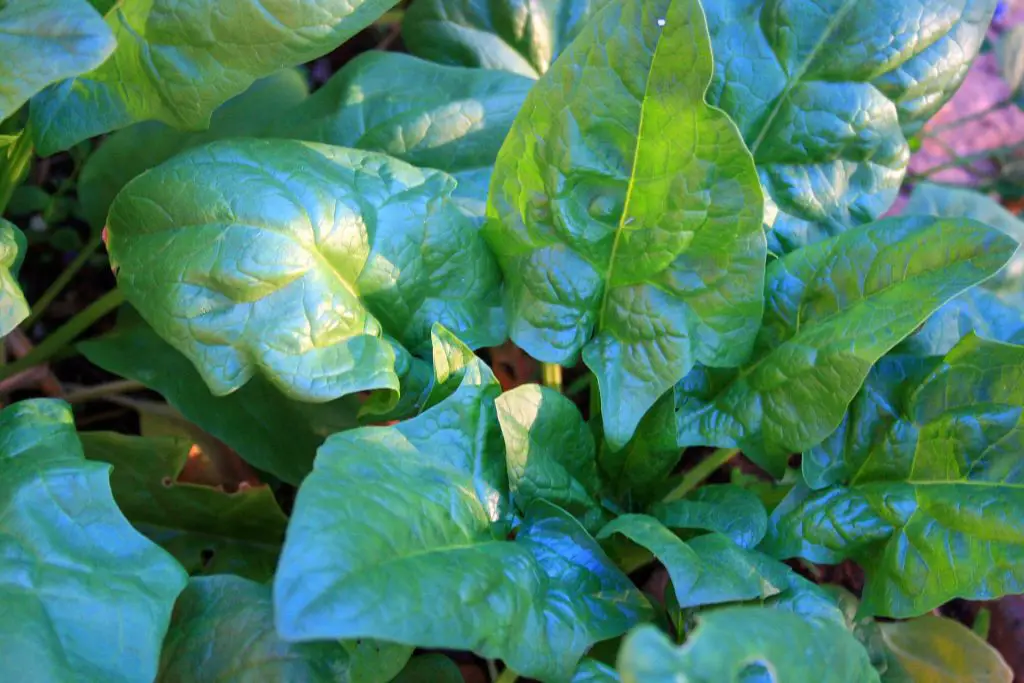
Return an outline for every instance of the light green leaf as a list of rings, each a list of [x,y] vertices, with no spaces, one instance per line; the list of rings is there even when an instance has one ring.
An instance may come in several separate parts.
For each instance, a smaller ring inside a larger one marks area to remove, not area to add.
[[[407,665],[391,683],[465,683],[465,680],[458,666],[449,658],[440,654],[427,654],[413,657]]]
[[[485,234],[506,275],[506,305],[513,341],[544,362],[571,364],[580,354],[599,380],[605,438],[613,449],[623,448],[650,407],[698,361],[713,366],[735,366],[748,356],[762,310],[761,287],[766,250],[761,225],[761,197],[752,161],[729,117],[706,104],[703,97],[712,76],[711,48],[699,3],[695,0],[623,0],[600,11],[530,93],[499,156],[492,183]]]
[[[787,683],[876,683],[879,679],[863,648],[846,629],[833,623],[804,618],[791,613],[754,607],[732,607],[701,614],[698,627],[682,648],[676,648],[668,638],[652,626],[640,626],[627,636],[620,654],[618,666],[623,683],[675,683],[682,681],[697,683],[746,683],[775,681]]]
[[[403,41],[413,54],[442,63],[478,68],[503,70],[536,79],[547,71],[558,56],[581,30],[586,21],[600,9],[609,4],[609,0],[541,0],[537,2],[524,2],[520,0],[417,0],[407,12],[403,22]]]
[[[171,553],[192,574],[236,573],[260,582],[272,578],[288,520],[267,486],[250,487],[231,493],[208,486],[179,482],[178,477],[185,466],[191,444],[184,440],[169,438],[145,438],[98,432],[81,434],[81,438],[87,459],[112,464],[111,487],[118,506],[137,529]]]
[[[24,234],[15,226],[0,217],[0,337],[6,336],[28,317],[30,308],[18,283],[17,276],[27,246]]]
[[[290,683],[388,683],[405,664],[412,652],[411,648],[376,642],[291,644],[281,640],[274,630],[270,587],[235,576],[221,575],[193,578],[178,600],[164,646],[157,683],[263,683],[271,681],[286,681]]]
[[[108,11],[105,21],[117,39],[117,48],[109,60],[88,73],[52,86],[32,101],[31,118],[37,146],[43,156],[66,149],[80,141],[142,121],[157,120],[183,130],[206,130],[210,125],[212,112],[223,103],[246,90],[254,81],[286,67],[302,64],[324,55],[361,30],[395,4],[395,0],[322,0],[312,3],[289,0],[239,0],[226,4],[205,1],[182,3],[177,0],[121,0]]]
[[[331,437],[319,452],[313,472],[300,487],[274,586],[277,629],[289,641],[375,637],[419,647],[471,650],[486,658],[500,658],[522,675],[556,681],[569,680],[582,654],[593,643],[620,635],[648,614],[647,600],[614,566],[576,520],[547,502],[533,502],[513,540],[507,540],[506,503],[508,492],[500,433],[492,402],[500,389],[481,361],[450,398],[415,418],[389,428],[363,428]],[[388,595],[389,609],[379,610],[380,595]]]
[[[110,491],[109,466],[84,460],[69,405],[55,400],[34,400],[18,403],[0,411],[0,557],[5,558],[0,569],[0,658],[6,671],[17,672],[18,681],[45,683],[57,681],[93,681],[107,683],[139,683],[152,680],[157,670],[161,642],[171,616],[172,607],[188,576],[173,558],[134,530],[119,512]]]
[[[503,394],[496,400],[497,414],[504,439],[510,487],[514,500],[521,509],[526,509],[532,501],[542,499],[557,505],[579,519],[588,530],[595,531],[603,525],[605,514],[600,504],[600,483],[596,464],[594,438],[576,407],[567,397],[554,390],[536,385],[523,385]]]
[[[858,402],[844,425],[845,438],[827,441],[813,460],[828,476],[809,477],[816,483],[844,482],[815,492],[799,486],[773,513],[763,550],[779,557],[801,556],[816,562],[834,563],[848,557],[859,561],[867,578],[861,608],[864,613],[896,617],[917,616],[956,597],[986,599],[1024,591],[1024,470],[1020,456],[1024,443],[1024,348],[969,337],[929,371],[904,373],[888,384],[875,383],[876,397]]]
[[[752,600],[763,600],[779,594],[791,584],[791,571],[788,567],[759,552],[738,546],[729,538],[720,534],[710,534],[689,540],[687,544],[698,557],[702,572],[683,598],[678,590],[679,607],[686,608]]]
[[[704,445],[741,448],[745,455],[777,477],[783,473],[789,455],[818,444],[839,426],[847,407],[861,387],[872,365],[950,298],[999,271],[1018,246],[1002,233],[969,220],[903,216],[863,226],[790,254],[770,265],[765,289],[766,311],[751,360],[738,371],[710,371],[701,367],[678,385],[679,446]]]
[[[700,557],[682,541],[656,519],[647,515],[627,514],[618,517],[602,528],[596,538],[600,540],[610,540],[619,535],[647,550],[662,563],[668,573],[680,604],[684,601],[687,594],[697,581],[702,569]],[[626,567],[627,571],[632,571],[635,567]]]
[[[306,404],[291,400],[262,377],[257,376],[238,390],[225,396],[213,396],[192,363],[158,336],[129,306],[120,311],[116,329],[106,335],[80,343],[77,347],[89,361],[110,372],[140,382],[159,393],[186,418],[229,446],[250,464],[291,484],[298,484],[311,469],[316,450],[329,434],[357,426],[356,415],[358,408],[352,399],[343,399],[325,404]]]
[[[751,548],[756,546],[763,538],[767,528],[767,513],[759,498],[752,492],[733,485],[706,485],[695,490],[682,499],[652,505],[649,513],[670,529],[697,529],[721,533],[741,547]]]
[[[368,52],[354,58],[303,104],[282,117],[273,128],[280,136],[386,153],[414,165],[442,170],[452,175],[459,182],[452,196],[471,214],[483,216],[491,174],[499,150],[534,81],[508,73],[442,66],[400,53]]]
[[[439,321],[473,347],[497,344],[505,338],[500,306],[500,274],[472,222],[450,201],[455,182],[442,172],[417,169],[383,155],[295,141],[238,140],[221,142],[184,153],[129,183],[110,210],[108,246],[121,290],[156,332],[192,361],[215,395],[226,395],[260,374],[291,398],[318,403],[368,389],[399,389],[389,335],[414,353],[429,351],[431,325]]]
[[[269,124],[304,100],[309,92],[305,77],[296,69],[286,69],[255,82],[248,90],[225,103],[213,113],[209,129],[199,132],[181,131],[162,123],[152,121],[133,125],[110,136],[87,160],[82,169],[78,185],[78,192],[84,216],[95,231],[105,224],[110,206],[119,191],[132,179],[185,150],[224,138],[265,136],[270,135],[279,136],[279,132],[268,128]]]
[[[883,622],[878,624],[888,655],[889,668],[882,679],[885,683],[1013,683],[1014,673],[995,649],[965,626],[951,619],[928,615],[908,621]]]
[[[734,118],[754,156],[769,203],[767,214],[776,214],[769,237],[769,248],[780,255],[878,218],[893,204],[903,180],[910,155],[906,137],[915,133],[955,93],[983,42],[997,0],[909,0],[897,2],[850,0],[736,0],[705,2],[715,55],[715,75],[708,99]]]
[[[99,14],[84,0],[5,0],[0,6],[0,121],[10,117],[30,98],[49,84],[95,69],[113,52],[116,44],[114,36]]]

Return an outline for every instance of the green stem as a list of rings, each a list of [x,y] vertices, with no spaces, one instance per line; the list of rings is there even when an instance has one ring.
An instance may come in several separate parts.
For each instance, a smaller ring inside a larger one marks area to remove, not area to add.
[[[593,420],[601,417],[601,405],[599,385],[596,375],[592,374],[590,376],[589,409],[588,419]]]
[[[498,677],[494,683],[515,683],[519,677],[517,673],[510,668],[506,668]]]
[[[542,381],[543,385],[559,392],[562,392],[563,380],[563,370],[560,365],[552,363],[542,363]]]
[[[27,126],[9,148],[5,158],[0,158],[0,216],[5,211],[14,191],[24,180],[27,175],[33,156],[32,134]]]
[[[124,302],[124,294],[115,288],[87,307],[58,329],[24,357],[8,365],[0,367],[0,382],[24,370],[45,363],[68,346],[90,327]]]
[[[675,487],[663,498],[664,503],[679,499],[696,489],[703,481],[740,452],[738,448],[719,448],[697,464],[694,468],[685,474],[679,484]]]
[[[102,241],[101,236],[97,235],[92,237],[76,257],[33,305],[30,315],[22,324],[25,329],[30,329],[32,324],[37,321],[98,249]]]

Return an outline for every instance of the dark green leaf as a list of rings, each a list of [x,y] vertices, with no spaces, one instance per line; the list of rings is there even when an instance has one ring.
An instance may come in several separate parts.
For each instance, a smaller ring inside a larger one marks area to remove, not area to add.
[[[957,89],[982,43],[997,0],[915,0],[894,2],[850,0],[746,0],[705,2],[715,55],[715,76],[708,99],[733,117],[754,155],[769,202],[770,248],[780,255],[880,217],[895,200],[911,154],[905,137],[919,130]]]
[[[45,683],[60,681],[102,681],[106,683],[134,683],[153,679],[174,601],[186,584],[186,573],[170,556],[133,529],[118,510],[110,491],[109,466],[84,459],[69,405],[52,399],[21,402],[0,411],[0,558],[0,660],[5,670],[19,680]]]
[[[386,153],[416,166],[434,168],[450,173],[459,182],[452,195],[464,209],[475,215],[483,216],[492,170],[497,154],[533,81],[509,73],[448,67],[394,52],[367,52],[352,60],[302,105],[285,115],[273,128],[281,136]]]
[[[650,514],[668,527],[674,529],[697,529],[721,533],[740,546],[747,548],[755,547],[763,538],[767,528],[767,514],[761,501],[754,493],[734,485],[709,485],[698,488],[682,499],[651,505]]]
[[[996,650],[965,626],[951,619],[927,615],[910,621],[878,623],[888,655],[888,669],[882,679],[884,683],[1012,683],[1014,674]]]
[[[111,487],[118,506],[137,529],[170,552],[192,574],[234,573],[259,581],[267,581],[272,577],[288,521],[267,486],[248,487],[231,494],[209,486],[179,482],[178,478],[188,459],[190,445],[187,441],[169,438],[145,438],[98,432],[81,434],[86,457],[90,460],[112,464]]]
[[[620,683],[620,679],[616,671],[611,667],[592,659],[586,658],[581,663],[570,683]]]
[[[611,539],[614,535],[620,535],[648,551],[664,565],[680,602],[684,601],[687,594],[696,582],[702,570],[700,557],[681,540],[657,520],[647,515],[627,514],[617,518],[601,529],[597,536],[599,540]]]
[[[84,215],[95,231],[105,224],[110,206],[119,191],[132,179],[183,151],[223,138],[260,136],[269,134],[278,135],[280,131],[267,129],[269,123],[301,102],[309,92],[305,77],[296,69],[286,69],[255,82],[248,90],[225,103],[213,113],[209,129],[199,132],[185,132],[159,122],[139,123],[113,134],[89,157],[81,171],[78,192]]]
[[[701,367],[679,384],[679,446],[702,445],[742,448],[744,454],[777,477],[783,473],[790,454],[816,445],[835,430],[874,363],[910,333],[937,308],[962,291],[992,275],[1013,255],[1017,244],[1002,233],[969,220],[904,217],[883,220],[795,252],[770,264],[765,291],[766,311],[752,359],[739,371],[710,371]]]
[[[412,648],[369,641],[361,642],[292,644],[281,640],[274,630],[271,591],[269,587],[235,576],[222,575],[192,579],[178,600],[164,646],[157,683],[264,683],[274,681],[293,683],[388,683],[411,656]]]
[[[680,459],[682,449],[677,445],[675,403],[675,391],[670,391],[659,399],[642,419],[633,437],[625,447],[615,450],[602,438],[598,451],[598,463],[607,480],[617,493],[629,497],[636,503],[642,503],[657,495]],[[600,424],[595,424],[596,431],[600,432]]]
[[[17,276],[26,247],[25,236],[17,227],[0,217],[0,337],[5,336],[18,326],[30,314],[30,308],[18,283]]]
[[[30,98],[49,84],[89,71],[99,66],[115,50],[115,38],[99,14],[84,0],[5,0],[0,6],[0,122],[12,115]]]
[[[426,654],[412,658],[407,665],[391,683],[465,683],[465,680],[458,666],[446,656],[438,654]]]
[[[682,648],[676,648],[667,637],[651,626],[638,627],[626,637],[618,664],[623,683],[676,683],[683,680],[699,683],[871,683],[879,680],[863,648],[844,627],[829,622],[804,618],[791,613],[754,607],[730,607],[701,615],[698,627]]]
[[[647,614],[647,601],[613,565],[579,523],[549,503],[534,501],[512,541],[504,532],[508,492],[501,437],[492,403],[500,388],[485,366],[477,360],[458,390],[445,401],[413,419],[388,428],[363,428],[331,437],[318,454],[313,472],[300,487],[275,583],[275,607],[279,632],[289,641],[374,637],[421,647],[471,650],[482,656],[501,659],[523,675],[558,681],[568,680],[587,646],[621,634]],[[380,595],[388,595],[389,609],[380,610]]]
[[[315,3],[250,0],[239,0],[226,5],[207,2],[182,3],[177,0],[121,0],[108,11],[105,21],[117,39],[117,48],[110,59],[92,71],[49,88],[32,101],[31,117],[39,153],[46,155],[66,149],[83,140],[142,121],[157,120],[183,130],[205,130],[210,126],[213,110],[247,89],[254,81],[286,67],[306,63],[330,51],[361,30],[395,4],[395,0],[321,0]]]
[[[319,402],[370,389],[399,389],[393,349],[385,334],[394,338],[414,353],[430,351],[430,325],[440,321],[472,347],[501,343],[505,335],[500,306],[500,274],[471,220],[462,214],[449,199],[455,182],[442,172],[417,169],[382,155],[294,141],[237,140],[215,143],[180,155],[129,183],[111,207],[108,244],[121,290],[158,333],[193,362],[215,395],[229,394],[260,374],[291,398]]]
[[[735,366],[748,356],[762,310],[761,288],[766,250],[761,225],[761,197],[753,163],[730,119],[703,101],[712,73],[711,48],[699,3],[695,0],[623,0],[601,10],[531,92],[500,153],[492,183],[485,233],[506,274],[506,302],[512,339],[534,357],[546,362],[569,364],[580,354],[599,379],[605,437],[613,449],[623,448],[650,407],[698,361],[713,366]]]
[[[185,417],[238,452],[241,457],[254,466],[292,484],[298,484],[311,469],[316,450],[329,434],[357,425],[355,417],[358,408],[350,398],[323,404],[305,404],[289,399],[262,377],[255,377],[238,391],[220,397],[212,395],[192,363],[164,341],[128,307],[122,310],[115,330],[107,335],[81,343],[78,347],[89,361],[112,373],[137,381],[158,392]]]
[[[774,511],[764,549],[777,557],[801,556],[816,562],[832,563],[848,557],[859,561],[866,573],[862,612],[902,618],[921,614],[956,597],[987,599],[1024,591],[1024,479],[1020,455],[1024,448],[1024,347],[987,342],[970,335],[928,373],[906,372],[890,385],[876,384],[877,397],[857,402],[858,413],[847,417],[844,439],[828,440],[814,459],[827,477],[811,477],[811,481],[846,483],[814,492],[800,486]]]
[[[594,439],[577,408],[570,400],[554,390],[536,385],[524,385],[501,395],[496,402],[498,420],[504,437],[510,488],[518,507],[525,510],[533,500],[542,499],[553,503],[577,517],[589,531],[595,531],[603,525],[604,514],[599,501],[600,485],[596,463]]]

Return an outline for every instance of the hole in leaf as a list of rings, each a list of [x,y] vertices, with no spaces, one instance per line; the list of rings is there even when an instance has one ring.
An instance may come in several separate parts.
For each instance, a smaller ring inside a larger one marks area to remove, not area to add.
[[[776,683],[776,679],[774,675],[767,665],[760,662],[747,665],[741,672],[737,680],[740,683]]]

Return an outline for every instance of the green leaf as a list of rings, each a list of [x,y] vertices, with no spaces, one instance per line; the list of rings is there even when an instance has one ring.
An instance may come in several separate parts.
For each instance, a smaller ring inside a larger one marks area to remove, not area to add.
[[[513,341],[543,362],[571,364],[580,354],[599,380],[605,437],[614,450],[626,445],[646,411],[698,361],[713,366],[733,366],[748,356],[762,310],[761,286],[766,252],[761,225],[761,197],[753,163],[730,119],[703,101],[712,73],[711,48],[699,3],[694,0],[625,0],[601,10],[532,90],[498,157],[484,232],[506,275],[506,305]]]
[[[620,679],[617,673],[613,668],[602,663],[589,658],[585,658],[577,669],[570,683],[620,683]]]
[[[915,134],[958,88],[982,43],[997,0],[940,0],[936,2],[862,2],[858,0],[750,0],[705,3],[715,56],[715,76],[708,98],[733,118],[754,155],[769,205],[769,248],[780,255],[880,217],[894,203],[911,154],[906,137]]]
[[[395,52],[367,52],[353,59],[303,104],[285,115],[272,127],[280,136],[386,153],[414,165],[442,170],[452,175],[459,182],[452,195],[466,211],[483,216],[491,174],[499,150],[534,81],[508,73],[443,66]]]
[[[730,607],[700,615],[698,627],[682,648],[676,648],[668,638],[652,626],[641,626],[628,635],[623,645],[618,664],[623,683],[675,683],[679,681],[692,681],[696,683],[746,683],[775,681],[789,683],[848,683],[852,681],[867,683],[879,680],[863,648],[846,629],[833,623],[803,618],[788,612],[752,607]]]
[[[670,391],[659,399],[641,420],[632,439],[621,449],[613,449],[602,437],[598,451],[598,464],[608,482],[620,496],[625,495],[640,504],[658,496],[681,457],[682,449],[677,446],[675,391]],[[600,432],[600,424],[594,424],[595,431]]]
[[[507,540],[507,483],[501,438],[493,403],[500,389],[485,365],[478,361],[453,396],[415,418],[392,427],[359,429],[331,437],[320,451],[313,471],[299,489],[274,587],[277,630],[289,641],[375,637],[419,647],[471,650],[483,657],[502,660],[522,675],[558,681],[569,679],[584,651],[595,642],[618,636],[647,615],[647,601],[572,517],[547,502],[534,501],[512,540]],[[389,609],[379,610],[380,595],[388,595]]]
[[[95,69],[114,51],[116,44],[114,36],[99,14],[84,0],[6,0],[0,6],[0,121],[10,117],[30,98],[49,84]]]
[[[440,654],[427,654],[413,657],[407,665],[391,683],[466,683],[459,667],[449,658]]]
[[[250,464],[291,484],[298,484],[311,469],[316,450],[330,433],[357,426],[356,407],[350,398],[323,404],[305,404],[291,400],[262,377],[255,377],[239,390],[224,396],[213,396],[191,362],[158,336],[129,306],[121,310],[115,331],[79,344],[78,348],[89,361],[110,372],[139,382],[158,392],[186,418],[229,446]]]
[[[1012,27],[1000,36],[996,49],[1001,73],[1009,88],[1012,95],[1019,95],[1024,78],[1024,27],[1017,25]],[[1017,102],[1022,101],[1018,97]]]
[[[214,109],[245,90],[256,80],[286,67],[306,63],[327,53],[370,24],[393,5],[396,0],[323,0],[312,4],[277,0],[240,0],[224,6],[208,2],[183,3],[176,0],[123,0],[110,9],[105,20],[117,39],[117,47],[110,59],[88,73],[52,86],[32,101],[31,120],[40,154],[47,155],[64,150],[86,139],[142,121],[157,120],[183,130],[201,131],[209,128]]]
[[[720,534],[709,534],[688,540],[689,547],[697,555],[701,565],[701,572],[696,582],[689,588],[684,598],[677,589],[679,607],[684,608],[753,600],[763,600],[779,594],[791,584],[791,570],[786,566],[759,552],[738,546],[729,538]]]
[[[488,69],[500,69],[536,79],[548,71],[556,58],[580,31],[586,21],[600,9],[609,4],[609,0],[544,0],[524,3],[520,0],[417,0],[407,12],[403,22],[403,41],[413,54],[442,63]]]
[[[602,540],[607,540],[619,535],[649,551],[665,567],[680,602],[696,582],[702,570],[700,557],[682,541],[656,519],[647,515],[627,514],[618,517],[602,528],[595,538]]]
[[[500,306],[500,274],[471,220],[462,214],[449,199],[455,182],[442,172],[418,169],[379,154],[284,140],[221,141],[183,154],[132,181],[117,198],[110,212],[108,245],[121,290],[156,332],[192,361],[215,396],[229,394],[259,374],[291,398],[319,403],[364,390],[399,388],[390,336],[414,353],[429,351],[431,324],[441,322],[473,347],[497,344],[505,338]]]
[[[285,681],[297,683],[388,683],[405,664],[412,652],[411,648],[369,641],[361,643],[329,643],[292,644],[281,640],[274,630],[270,587],[235,576],[222,575],[191,579],[188,586],[179,598],[164,646],[157,683],[263,683],[267,681]]]
[[[497,414],[504,439],[510,488],[518,507],[525,510],[533,500],[547,500],[578,518],[588,530],[595,531],[602,526],[605,514],[600,503],[600,483],[596,464],[594,439],[576,406],[559,392],[536,385],[523,385],[501,395],[496,401]]]
[[[185,150],[224,138],[279,135],[278,131],[268,129],[269,124],[304,100],[309,92],[305,77],[296,69],[286,69],[255,82],[248,90],[225,103],[213,113],[209,129],[201,132],[181,131],[159,122],[146,122],[133,125],[110,136],[86,161],[79,178],[78,193],[85,218],[95,231],[105,224],[110,206],[118,193],[130,180]]]
[[[769,265],[765,290],[766,312],[751,361],[737,371],[698,369],[677,386],[679,446],[704,445],[741,448],[746,456],[777,477],[782,475],[790,454],[816,445],[838,427],[847,407],[863,383],[872,365],[923,322],[933,311],[960,292],[992,275],[1013,255],[1017,244],[1000,232],[969,220],[903,216],[863,226],[789,255]]]
[[[90,460],[112,464],[111,488],[117,505],[137,529],[171,553],[192,574],[234,573],[259,581],[266,581],[272,578],[288,520],[267,486],[247,487],[232,494],[210,486],[179,482],[178,478],[186,463],[191,443],[181,439],[132,437],[113,433],[86,433],[81,435],[85,456]]]
[[[752,492],[734,485],[707,485],[694,490],[683,499],[651,505],[650,514],[668,527],[674,529],[697,529],[721,533],[741,547],[753,548],[763,539],[767,528],[767,513],[759,498]]]
[[[921,372],[906,371],[889,382],[873,384],[874,397],[857,402],[842,429],[846,437],[828,440],[812,460],[827,476],[810,476],[814,483],[845,482],[815,492],[799,486],[773,513],[763,550],[779,557],[801,556],[815,562],[835,563],[845,558],[855,559],[865,569],[866,581],[861,608],[864,613],[896,617],[917,616],[956,597],[986,599],[1024,591],[1024,469],[1019,465],[1024,443],[1024,347],[984,341],[970,335],[939,363]]]
[[[929,615],[908,621],[878,623],[888,655],[889,668],[882,679],[885,683],[915,682],[944,683],[1012,683],[1014,677],[1013,672],[995,649],[965,626],[951,619]]]
[[[21,680],[42,682],[75,680],[125,683],[152,680],[157,670],[161,642],[171,616],[172,605],[188,579],[184,571],[170,556],[135,531],[119,512],[110,491],[109,466],[84,460],[69,405],[55,400],[33,400],[15,404],[0,412],[0,556],[5,560],[0,566],[0,662]]]
[[[0,337],[6,336],[28,317],[30,308],[18,283],[17,276],[27,246],[24,234],[15,226],[0,217]]]

